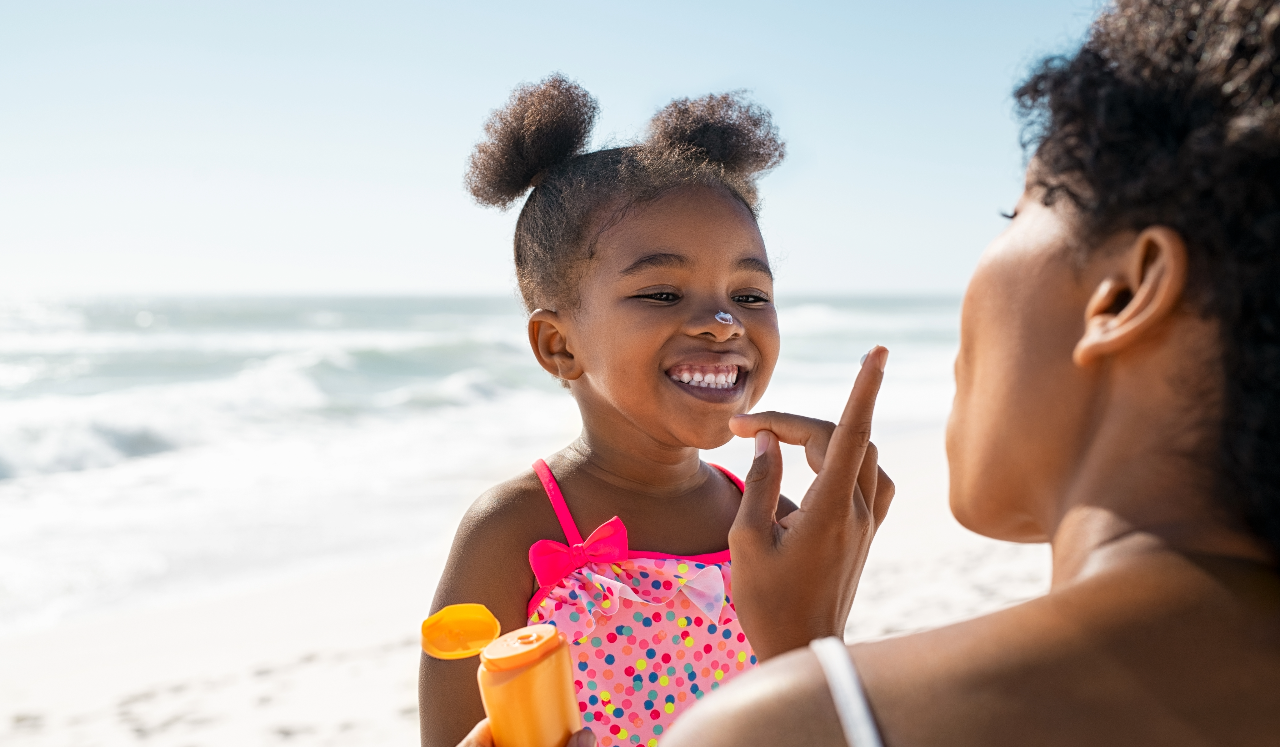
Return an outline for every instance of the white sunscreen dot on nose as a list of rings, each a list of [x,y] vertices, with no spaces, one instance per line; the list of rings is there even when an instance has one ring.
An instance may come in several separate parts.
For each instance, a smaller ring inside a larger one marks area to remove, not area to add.
[[[720,322],[726,324],[732,324],[734,320],[732,316],[725,312],[719,312],[715,315],[715,319]]]

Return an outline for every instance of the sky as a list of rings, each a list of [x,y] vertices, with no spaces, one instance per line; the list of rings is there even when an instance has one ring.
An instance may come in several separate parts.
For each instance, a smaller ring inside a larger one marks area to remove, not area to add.
[[[419,294],[509,293],[514,284],[509,250],[516,213],[475,206],[461,185],[466,161],[490,112],[504,103],[513,87],[559,71],[590,90],[602,107],[593,145],[624,143],[641,135],[651,115],[672,99],[741,89],[771,111],[789,150],[785,163],[762,179],[762,230],[775,264],[778,293],[958,293],[1020,191],[1024,161],[1010,91],[1039,58],[1077,46],[1099,5],[1098,0],[931,0],[912,2],[524,2],[288,1],[83,2],[0,0],[0,293],[28,295]]]

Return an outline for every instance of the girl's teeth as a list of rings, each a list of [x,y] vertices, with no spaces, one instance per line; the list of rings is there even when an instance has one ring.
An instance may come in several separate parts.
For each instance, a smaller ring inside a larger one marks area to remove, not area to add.
[[[705,388],[722,389],[735,387],[738,376],[737,366],[719,366],[717,367],[706,367],[713,370],[705,371],[682,367],[678,373],[674,371],[668,374],[672,380],[683,384]]]

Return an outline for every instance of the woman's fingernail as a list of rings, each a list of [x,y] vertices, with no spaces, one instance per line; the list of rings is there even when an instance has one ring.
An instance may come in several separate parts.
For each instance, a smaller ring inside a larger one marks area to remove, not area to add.
[[[860,360],[860,366],[866,365],[865,364],[870,354],[870,352],[866,353],[864,353]]]
[[[755,437],[755,457],[759,457],[767,450],[769,443],[767,431],[759,431]]]

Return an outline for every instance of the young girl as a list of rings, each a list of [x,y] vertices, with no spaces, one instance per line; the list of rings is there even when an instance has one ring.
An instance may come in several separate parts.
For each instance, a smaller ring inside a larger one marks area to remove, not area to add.
[[[454,603],[484,603],[508,631],[534,622],[555,624],[570,640],[582,719],[603,745],[654,745],[682,710],[757,662],[736,620],[727,537],[741,498],[742,483],[725,469],[702,463],[698,452],[730,441],[729,418],[749,411],[764,393],[777,359],[779,344],[770,268],[756,220],[755,176],[779,164],[785,151],[767,112],[730,95],[675,101],[652,119],[646,141],[629,146],[583,153],[598,108],[587,92],[557,75],[535,86],[520,88],[486,125],[487,138],[474,153],[466,183],[479,202],[506,208],[532,187],[515,227],[517,281],[528,312],[529,341],[539,364],[567,387],[580,408],[584,428],[577,441],[479,498],[461,522],[432,610]],[[484,715],[476,684],[475,660],[441,661],[423,656],[420,685],[420,718],[425,747],[454,747]],[[795,508],[783,498],[779,517]]]

